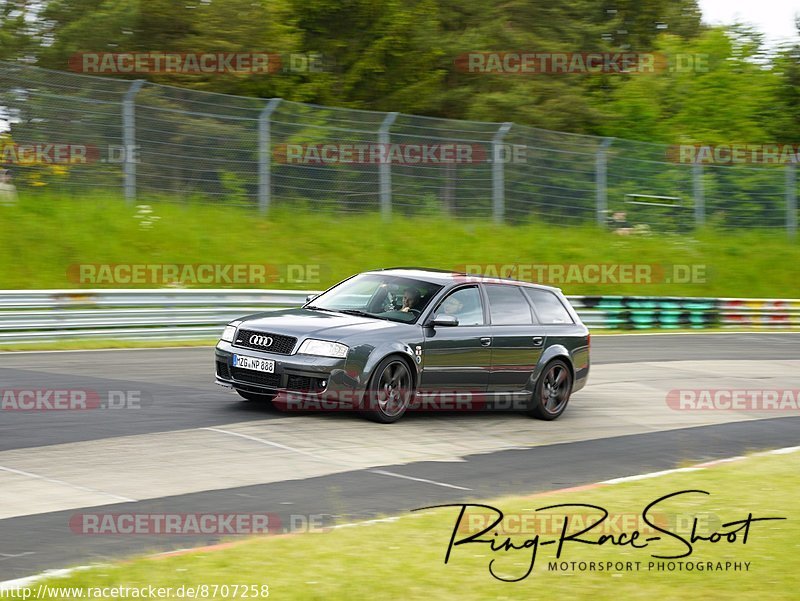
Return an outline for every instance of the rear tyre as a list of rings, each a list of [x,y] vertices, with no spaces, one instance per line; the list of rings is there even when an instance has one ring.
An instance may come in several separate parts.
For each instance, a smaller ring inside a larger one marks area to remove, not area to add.
[[[407,363],[398,357],[394,356],[386,358],[379,363],[374,372],[365,395],[366,408],[363,412],[365,416],[374,421],[385,424],[392,423],[400,419],[409,407],[413,392],[413,379]]]
[[[555,359],[546,365],[538,380],[529,404],[528,412],[531,416],[548,421],[558,418],[566,409],[572,390],[573,381],[570,369],[566,362],[560,359]]]
[[[248,401],[262,403],[266,404],[271,403],[276,396],[276,394],[272,394],[256,393],[246,391],[238,390],[237,388],[236,392],[243,398]]]

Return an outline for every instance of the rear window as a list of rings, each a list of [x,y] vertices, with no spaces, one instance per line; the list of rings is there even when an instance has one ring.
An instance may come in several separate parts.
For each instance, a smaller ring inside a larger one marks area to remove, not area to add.
[[[519,287],[507,285],[486,285],[490,308],[491,321],[492,325],[518,325],[534,323],[530,307]]]
[[[559,324],[573,324],[574,322],[571,316],[558,297],[552,292],[545,290],[533,288],[525,288],[524,292],[533,303],[539,319],[542,324],[552,325]]]

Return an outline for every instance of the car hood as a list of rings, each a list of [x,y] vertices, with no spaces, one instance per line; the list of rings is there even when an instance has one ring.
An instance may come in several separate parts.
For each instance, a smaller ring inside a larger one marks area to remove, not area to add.
[[[302,339],[307,337],[323,339],[333,341],[339,341],[354,335],[396,328],[407,328],[409,324],[403,324],[390,321],[331,312],[298,308],[259,313],[242,318],[242,323],[239,327],[266,333],[284,334]]]

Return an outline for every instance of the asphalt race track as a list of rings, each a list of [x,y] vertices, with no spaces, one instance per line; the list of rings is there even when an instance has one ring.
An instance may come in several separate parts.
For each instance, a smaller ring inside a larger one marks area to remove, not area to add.
[[[124,408],[77,411],[0,411],[0,581],[32,575],[43,570],[97,562],[133,554],[203,545],[218,540],[208,536],[91,536],[72,532],[69,520],[78,513],[274,513],[287,525],[291,515],[324,515],[327,522],[349,522],[435,504],[546,490],[670,468],[688,461],[703,461],[751,451],[800,445],[800,414],[796,411],[679,411],[666,404],[667,392],[677,389],[800,389],[800,334],[754,334],[595,336],[592,341],[593,366],[588,387],[574,396],[566,413],[557,422],[542,422],[514,412],[415,412],[393,426],[379,426],[350,413],[281,412],[248,403],[213,383],[213,354],[210,348],[0,354],[0,389],[77,389],[134,395],[135,403]]]

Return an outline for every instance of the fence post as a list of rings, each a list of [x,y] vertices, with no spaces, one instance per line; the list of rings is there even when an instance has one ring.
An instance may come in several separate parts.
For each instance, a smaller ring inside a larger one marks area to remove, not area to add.
[[[504,219],[505,209],[505,189],[503,149],[502,144],[505,136],[511,128],[513,124],[512,122],[504,122],[493,136],[492,143],[492,190],[493,212],[493,219],[495,223],[502,223]]]
[[[266,213],[269,208],[271,200],[271,119],[272,113],[276,110],[282,99],[280,98],[272,98],[266,105],[259,114],[258,125],[259,164],[258,171],[259,177],[258,200],[258,205],[260,213]]]
[[[703,166],[700,162],[695,162],[692,169],[693,175],[693,187],[694,209],[695,227],[701,227],[705,222],[705,207],[704,198],[703,175]]]
[[[796,180],[796,163],[790,161],[786,166],[786,210],[787,232],[790,239],[795,240],[797,231],[797,203]]]
[[[135,120],[135,97],[145,82],[144,80],[134,80],[123,98],[122,111],[123,124],[122,133],[125,156],[123,167],[123,177],[124,195],[126,202],[133,203],[136,199],[136,162],[138,153],[134,151],[136,141]]]
[[[608,211],[607,200],[607,150],[613,142],[614,138],[608,137],[603,139],[596,153],[595,160],[596,202],[596,218],[597,224],[601,227],[606,227],[608,220],[607,215]]]
[[[380,147],[384,150],[383,155],[386,160],[379,162],[379,168],[380,211],[383,220],[387,221],[391,219],[392,206],[391,164],[389,159],[390,129],[399,114],[398,112],[391,112],[387,114],[382,122],[378,132],[378,140]]]

